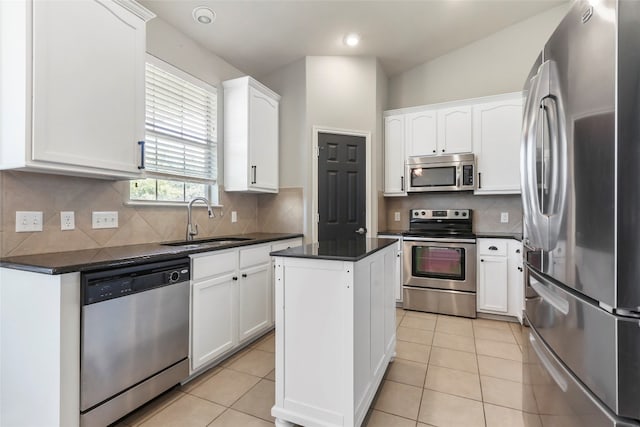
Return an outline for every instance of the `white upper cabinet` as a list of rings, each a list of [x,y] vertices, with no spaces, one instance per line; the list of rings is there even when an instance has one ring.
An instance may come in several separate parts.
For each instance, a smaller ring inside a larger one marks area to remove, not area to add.
[[[118,178],[139,178],[140,148],[138,142],[144,139],[145,55],[145,21],[155,16],[134,2],[83,0],[68,1],[1,2],[0,91],[2,130],[0,134],[0,167],[47,171],[66,174]]]
[[[224,90],[224,186],[226,191],[260,192],[277,193],[279,188],[278,172],[279,130],[278,125],[280,96],[249,76],[223,82]]]
[[[406,114],[405,119],[405,139],[406,157],[428,155],[433,154],[437,154],[437,114],[436,110],[427,110]]]
[[[385,141],[384,145],[385,163],[384,196],[406,196],[405,169],[405,164],[406,160],[405,151],[405,117],[402,115],[395,116],[388,116],[384,118],[384,129]]]
[[[469,104],[447,108],[438,109],[438,154],[449,154],[468,153],[472,151],[472,108]]]
[[[522,96],[520,92],[506,95],[497,100],[478,104],[473,106],[473,137],[477,168],[477,188],[474,194],[515,194],[520,193],[520,164],[519,160],[521,127],[522,127]]]

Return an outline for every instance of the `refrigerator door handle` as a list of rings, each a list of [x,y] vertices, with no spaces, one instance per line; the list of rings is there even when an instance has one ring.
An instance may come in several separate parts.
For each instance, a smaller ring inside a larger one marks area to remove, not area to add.
[[[566,393],[568,389],[568,384],[562,373],[558,371],[548,359],[540,347],[540,345],[534,336],[529,332],[529,341],[534,351],[547,372],[562,391]]]
[[[529,284],[538,295],[545,301],[565,316],[569,315],[570,306],[568,301],[552,292],[535,273],[528,269],[529,275]]]
[[[548,127],[549,139],[548,149],[549,153],[549,162],[543,166],[548,181],[549,196],[543,213],[548,217],[548,245],[547,250],[553,250],[556,246],[566,202],[567,187],[567,145],[563,103],[561,91],[558,85],[557,78],[558,72],[554,62],[548,61],[549,78],[553,81],[553,90],[550,89],[549,94],[542,98],[542,103]]]
[[[538,188],[537,157],[536,146],[538,138],[539,122],[543,99],[549,96],[549,62],[545,62],[540,67],[537,74],[531,80],[529,94],[525,102],[523,121],[523,140],[521,154],[521,184],[523,192],[523,211],[530,234],[528,238],[533,246],[544,249],[548,249],[548,219],[543,213]]]

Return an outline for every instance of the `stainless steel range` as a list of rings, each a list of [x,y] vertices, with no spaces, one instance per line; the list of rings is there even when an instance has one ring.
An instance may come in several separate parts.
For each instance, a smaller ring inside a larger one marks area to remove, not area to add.
[[[404,233],[404,271],[403,296],[405,309],[430,312],[476,318],[476,240],[472,230],[472,209],[443,210],[415,209],[410,211],[410,230]]]

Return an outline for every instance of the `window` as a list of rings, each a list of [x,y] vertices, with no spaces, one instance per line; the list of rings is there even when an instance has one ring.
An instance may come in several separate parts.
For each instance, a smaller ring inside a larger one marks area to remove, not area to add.
[[[185,202],[196,196],[207,196],[213,203],[217,203],[217,89],[152,56],[148,56],[146,67],[146,89],[145,152],[144,159],[147,178],[130,182],[130,201],[162,202]]]

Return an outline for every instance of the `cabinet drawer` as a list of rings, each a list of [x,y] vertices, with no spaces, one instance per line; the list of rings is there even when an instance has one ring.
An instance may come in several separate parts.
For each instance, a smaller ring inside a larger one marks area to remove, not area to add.
[[[192,256],[192,280],[197,281],[204,278],[211,277],[226,273],[234,272],[237,267],[237,256],[238,252],[235,248],[231,250],[218,252],[209,254]]]
[[[269,254],[271,251],[271,245],[262,245],[253,247],[249,247],[245,249],[240,249],[240,269],[242,269],[253,266],[270,262],[270,258]]]
[[[295,238],[297,239],[284,240],[286,241],[279,242],[272,244],[271,249],[271,251],[278,251],[287,249],[293,247],[301,246],[302,244],[302,239],[300,238]]]
[[[507,256],[507,240],[503,239],[477,239],[477,249],[479,255],[500,256]]]

